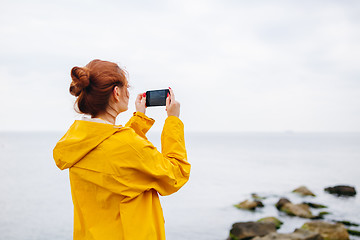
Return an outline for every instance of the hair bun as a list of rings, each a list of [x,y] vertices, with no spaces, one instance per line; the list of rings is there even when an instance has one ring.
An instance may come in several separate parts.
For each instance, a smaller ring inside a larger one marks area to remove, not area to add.
[[[89,77],[90,79],[90,72],[88,68],[84,67],[73,67],[71,71],[71,75],[72,81],[70,85],[70,89],[69,90],[71,94],[75,96],[79,96],[83,89],[89,86],[90,82]]]

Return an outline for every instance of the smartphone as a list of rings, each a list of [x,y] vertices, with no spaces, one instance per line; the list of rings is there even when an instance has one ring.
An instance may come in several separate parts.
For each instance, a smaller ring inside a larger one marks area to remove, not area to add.
[[[170,94],[170,93],[168,89],[164,89],[160,90],[155,90],[147,91],[146,94],[146,105],[147,107],[158,106],[165,106],[166,104],[166,99],[168,94]]]

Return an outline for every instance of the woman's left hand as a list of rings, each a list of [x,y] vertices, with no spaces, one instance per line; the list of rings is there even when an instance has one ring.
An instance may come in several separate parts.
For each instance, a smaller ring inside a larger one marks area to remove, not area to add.
[[[145,114],[146,110],[146,93],[141,93],[140,95],[139,93],[135,101],[136,112],[140,112]]]

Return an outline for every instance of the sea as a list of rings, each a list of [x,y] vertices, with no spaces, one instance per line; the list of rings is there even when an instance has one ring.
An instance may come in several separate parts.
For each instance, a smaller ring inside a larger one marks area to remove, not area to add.
[[[360,224],[360,133],[307,133],[286,131],[288,132],[273,132],[205,133],[185,132],[188,160],[192,165],[190,180],[184,187],[174,194],[160,198],[164,213],[167,240],[225,240],[229,235],[229,231],[235,222],[255,221],[263,217],[274,216],[285,222],[277,232],[289,233],[302,226],[308,219],[288,216],[276,209],[274,205],[282,197],[286,197],[294,203],[309,202],[319,203],[327,206],[325,220],[330,222],[344,220]],[[73,213],[68,170],[60,171],[56,166],[52,157],[52,149],[65,132],[0,132],[0,239],[27,240],[72,240],[73,222]],[[324,188],[336,185],[349,185],[355,187],[359,194],[353,197],[338,197],[325,192]],[[251,211],[237,209],[234,205],[251,198],[252,192],[264,197],[264,207]],[[301,197],[291,191],[300,186],[307,186],[317,197]],[[147,137],[160,150],[160,133],[150,132]],[[314,214],[321,210],[312,209]],[[359,231],[360,227],[350,227]],[[352,235],[350,239],[360,239]]]

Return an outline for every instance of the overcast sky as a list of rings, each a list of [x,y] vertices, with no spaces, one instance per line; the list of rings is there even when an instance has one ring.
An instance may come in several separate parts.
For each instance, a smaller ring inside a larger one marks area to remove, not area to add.
[[[12,0],[1,1],[0,16],[0,99],[1,105],[0,130],[66,130],[78,116],[73,109],[74,97],[69,94],[70,70],[73,66],[83,66],[93,59],[114,61],[128,71],[132,96],[150,89],[173,88],[177,98],[181,103],[181,117],[188,131],[360,131],[360,1],[350,1],[225,1],[109,1],[38,1]],[[157,120],[153,130],[160,131],[166,115],[164,108],[148,108],[147,115]],[[118,124],[124,124],[135,109],[133,96],[130,101],[129,110],[118,118]]]

